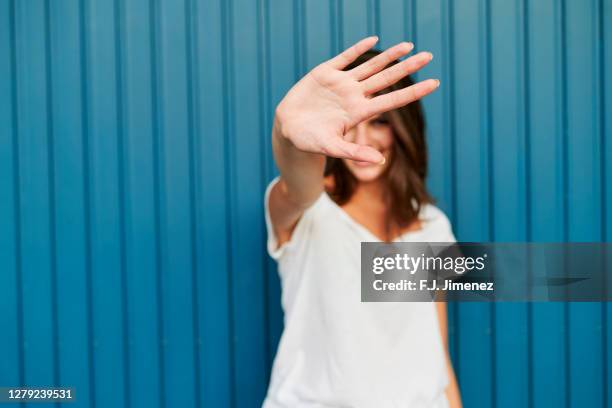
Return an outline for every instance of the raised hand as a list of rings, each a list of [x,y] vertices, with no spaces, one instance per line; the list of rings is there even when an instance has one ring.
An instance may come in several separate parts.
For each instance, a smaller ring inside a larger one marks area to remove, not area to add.
[[[377,43],[378,37],[369,37],[362,40],[335,57],[317,66],[293,86],[278,106],[276,112],[276,124],[282,136],[287,139],[299,150],[335,157],[375,163],[380,163],[385,160],[380,152],[370,147],[345,141],[344,136],[348,130],[362,121],[381,113],[403,106],[419,99],[435,90],[439,85],[439,81],[432,79],[425,80],[408,87],[381,95],[375,96],[375,94],[425,66],[433,58],[429,52],[422,52],[386,68],[389,63],[409,53],[413,48],[413,44],[404,42],[391,47],[372,59],[348,71],[342,70]]]

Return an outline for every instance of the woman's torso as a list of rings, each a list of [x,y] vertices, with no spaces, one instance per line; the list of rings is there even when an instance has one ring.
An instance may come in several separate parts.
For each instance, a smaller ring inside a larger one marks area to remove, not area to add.
[[[444,392],[447,383],[445,357],[434,303],[362,303],[360,288],[360,242],[379,240],[369,230],[349,216],[325,193],[303,215],[293,232],[291,240],[277,248],[267,211],[267,200],[272,182],[266,194],[266,216],[269,238],[269,252],[278,261],[282,287],[282,304],[285,315],[285,326],[273,367],[265,408],[290,407],[446,407]],[[398,241],[443,242],[454,241],[450,224],[442,212],[429,203],[421,211],[421,229],[403,234]]]

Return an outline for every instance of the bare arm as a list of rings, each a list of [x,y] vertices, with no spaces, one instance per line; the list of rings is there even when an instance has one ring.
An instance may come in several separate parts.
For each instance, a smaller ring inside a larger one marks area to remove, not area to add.
[[[279,245],[289,240],[291,232],[305,209],[309,207],[317,198],[323,190],[323,175],[325,163],[325,156],[301,151],[281,134],[280,125],[276,118],[271,136],[275,160],[281,175],[280,181],[272,189],[269,202],[271,219],[277,236]]]
[[[459,387],[450,358],[450,355],[448,345],[448,329],[447,306],[447,302],[437,302],[436,306],[439,324],[445,350],[445,354],[447,370],[449,381],[446,391],[446,395],[451,408],[461,408],[462,406]]]
[[[381,113],[403,106],[428,94],[438,87],[439,82],[431,79],[423,81],[406,88],[378,96],[374,94],[425,66],[431,59],[431,54],[424,52],[415,55],[395,65],[387,67],[389,63],[409,53],[413,47],[411,43],[400,43],[361,65],[348,71],[342,70],[377,42],[377,37],[370,37],[360,41],[337,56],[317,66],[293,86],[277,107],[272,134],[272,142],[275,161],[280,171],[280,181],[271,192],[269,205],[271,220],[280,244],[290,239],[292,230],[303,213],[318,197],[323,189],[323,174],[326,156],[378,163],[385,161],[380,152],[370,147],[345,141],[344,136],[348,130],[362,121]]]

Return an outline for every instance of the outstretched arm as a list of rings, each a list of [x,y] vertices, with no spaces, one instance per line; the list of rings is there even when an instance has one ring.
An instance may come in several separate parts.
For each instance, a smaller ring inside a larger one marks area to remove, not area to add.
[[[293,86],[277,107],[272,134],[272,141],[275,160],[280,172],[280,182],[275,185],[270,196],[270,217],[280,245],[289,240],[292,230],[303,213],[318,197],[323,189],[323,174],[326,156],[376,163],[381,163],[384,159],[381,153],[372,147],[349,142],[343,139],[349,129],[361,122],[379,114],[405,105],[417,100],[430,93],[438,87],[439,81],[431,79],[425,80],[408,87],[378,96],[374,95],[424,66],[433,58],[429,52],[422,52],[394,65],[386,67],[393,61],[409,53],[413,47],[411,43],[402,43],[390,48],[368,61],[348,71],[342,70],[377,43],[378,37],[367,37],[335,57],[317,66]]]

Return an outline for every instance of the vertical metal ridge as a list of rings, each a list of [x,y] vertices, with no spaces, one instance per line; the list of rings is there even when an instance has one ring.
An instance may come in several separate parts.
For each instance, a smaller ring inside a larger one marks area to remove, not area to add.
[[[264,197],[266,174],[266,164],[265,160],[266,156],[265,136],[267,124],[266,114],[265,77],[265,61],[266,45],[264,42],[263,26],[264,22],[263,9],[264,4],[262,0],[256,0],[256,12],[255,27],[257,44],[256,49],[256,77],[258,78],[257,89],[257,101],[258,99],[257,116],[257,143],[255,144],[259,149],[258,157],[260,158],[258,171],[260,179],[258,197]],[[267,273],[268,262],[265,249],[266,247],[266,230],[262,219],[260,217],[260,224],[263,234],[260,243],[260,249],[263,255],[261,261],[261,270],[262,292],[261,303],[263,314],[262,330],[263,334],[263,348],[264,364],[262,368],[264,378],[269,379],[271,354],[268,346],[270,341],[268,306],[268,278]],[[298,1],[298,22],[301,22],[300,14],[301,10],[301,2]],[[301,29],[301,24],[293,27],[295,29]]]
[[[593,187],[595,191],[599,191],[600,196],[598,202],[600,206],[599,214],[601,222],[600,224],[599,239],[603,241],[605,226],[605,216],[604,211],[605,197],[603,193],[605,187],[602,183],[603,175],[605,172],[605,152],[602,137],[602,121],[600,117],[603,115],[602,77],[599,72],[603,55],[602,50],[603,32],[599,26],[599,10],[600,12],[599,0],[591,0],[591,19],[592,24],[591,28],[593,55],[594,60],[593,67],[593,103],[594,109],[592,113],[593,128],[597,142],[599,142],[599,146],[595,145],[593,151],[593,173],[599,176],[599,180],[595,179]]]
[[[490,314],[489,324],[490,324],[489,332],[491,333],[490,339],[491,353],[491,381],[492,385],[491,398],[491,407],[497,407],[498,384],[497,373],[497,352],[496,354],[497,336],[496,324],[497,314],[497,304],[494,302],[490,302],[489,306]]]
[[[609,341],[608,332],[608,308],[609,302],[602,302],[600,303],[602,310],[602,341],[603,357],[602,355],[603,367],[603,394],[602,398],[603,404],[603,408],[609,407],[610,393],[607,386],[609,377],[609,365],[607,362],[609,357],[609,351],[607,346]],[[604,258],[604,266],[608,260]]]
[[[410,16],[411,10],[411,0],[404,0],[402,4],[403,4],[403,34],[404,40],[410,41],[414,43],[415,43],[414,38],[412,38],[412,33],[411,35],[410,29],[407,23],[411,18],[411,14]],[[444,27],[441,28],[444,29]]]
[[[416,0],[404,0],[404,33],[403,33],[405,40],[412,42],[415,46],[415,50],[418,49],[418,45],[416,21],[417,21],[416,14],[417,11],[416,6]],[[411,75],[417,81],[418,76],[418,72]],[[441,29],[445,30],[446,26]],[[411,22],[408,25],[407,22]]]
[[[265,88],[267,93],[266,96],[266,101],[268,112],[268,118],[273,118],[274,116],[271,85],[272,84],[271,57],[271,30],[270,25],[269,4],[270,0],[263,0],[263,6],[265,11],[262,10],[262,16],[263,20],[265,48],[267,50],[264,61],[265,65],[265,76],[264,80],[267,85]],[[264,153],[266,156],[266,174],[268,177],[272,175],[274,171],[274,166],[273,157],[268,154],[268,150],[264,148]],[[268,131],[271,131],[272,121],[270,121]],[[304,17],[306,20],[306,12]]]
[[[518,115],[517,138],[517,150],[519,153],[519,164],[516,176],[519,184],[518,189],[521,194],[523,208],[519,208],[519,218],[523,223],[523,230],[521,233],[524,239],[529,241],[530,232],[528,217],[529,201],[529,192],[530,185],[528,163],[530,157],[529,148],[528,123],[529,107],[528,74],[528,45],[526,32],[527,28],[526,4],[528,0],[521,0],[516,3],[516,42],[520,48],[517,54],[517,63],[516,68],[519,85],[516,103],[516,107]],[[525,152],[522,157],[519,152]]]
[[[406,21],[410,21],[410,32],[408,35],[408,30],[409,29],[405,28],[406,36],[415,46],[415,50],[419,49],[418,29],[417,20],[417,0],[410,0],[409,5],[406,9],[405,13],[410,15],[406,17]],[[420,79],[422,74],[419,70],[410,75],[417,83]]]
[[[417,30],[416,23],[416,0],[406,0],[403,2],[404,8],[403,12],[404,16],[403,31],[404,40],[412,42],[415,46],[415,50],[419,49],[418,48]],[[418,82],[418,78],[419,72],[416,72],[411,75],[416,82]],[[446,30],[446,27],[442,26],[442,30]],[[442,8],[445,8],[443,2],[442,4]],[[439,0],[442,2],[445,0]]]
[[[562,194],[560,203],[561,207],[563,223],[561,232],[563,241],[567,242],[569,238],[569,229],[568,222],[569,218],[568,189],[568,154],[567,141],[568,137],[567,132],[567,86],[566,82],[567,76],[566,69],[566,63],[567,59],[566,52],[567,43],[565,34],[566,24],[565,0],[559,0],[555,7],[556,19],[555,29],[556,33],[555,47],[557,52],[557,69],[555,73],[556,78],[556,82],[561,84],[560,89],[560,94],[557,98],[557,116],[556,120],[559,127],[561,138],[559,147],[561,158],[560,163],[561,169],[559,182]],[[566,357],[564,363],[565,396],[566,406],[568,408],[571,395],[570,379],[570,358],[568,358],[570,351],[570,342],[569,327],[570,329],[569,307],[568,303],[563,303],[564,345],[564,354]]]
[[[606,205],[605,162],[605,149],[606,145],[605,136],[605,100],[604,91],[605,87],[604,64],[604,47],[603,0],[593,0],[593,38],[595,62],[594,65],[594,89],[595,99],[594,104],[596,108],[593,114],[594,129],[596,130],[600,145],[598,153],[599,166],[595,169],[595,173],[600,175],[598,188],[600,191],[600,211],[601,223],[600,240],[606,241],[606,213],[605,209]]]
[[[380,0],[372,0],[374,1],[373,6],[373,27],[374,33],[378,36],[380,36],[381,32],[381,24],[380,20],[381,18],[380,13],[381,15],[380,9],[381,5],[380,4]]]
[[[306,0],[300,0],[300,19],[299,17],[300,25],[300,36],[301,38],[300,43],[301,65],[301,76],[306,75],[308,71],[307,52],[307,45],[306,14],[306,6],[305,4]]]
[[[557,11],[558,37],[556,46],[559,53],[558,57],[559,61],[557,73],[557,83],[561,84],[561,95],[557,99],[561,105],[557,109],[561,136],[561,152],[562,158],[561,162],[562,170],[562,174],[561,181],[562,187],[563,235],[563,241],[569,240],[569,204],[567,200],[569,192],[568,177],[569,170],[568,141],[568,120],[567,115],[568,111],[567,104],[567,69],[566,65],[567,61],[566,17],[566,11],[565,0],[559,0]]]
[[[610,215],[607,210],[606,200],[608,189],[608,184],[606,167],[606,159],[605,154],[609,141],[606,140],[606,132],[608,124],[605,113],[607,108],[605,92],[600,92],[600,107],[601,111],[600,120],[600,130],[602,162],[604,166],[602,170],[601,187],[602,191],[602,222],[603,228],[602,239],[605,243],[610,239],[607,226]],[[605,32],[604,17],[605,13],[604,0],[598,0],[598,35],[601,40],[599,44],[598,54],[599,56],[599,80],[600,88],[605,90],[607,84],[605,71]]]
[[[295,0],[296,8],[296,26],[297,30],[294,30],[294,37],[295,53],[297,56],[298,65],[296,67],[297,80],[301,79],[307,72],[306,54],[307,54],[305,30],[306,23],[305,18],[305,0]]]
[[[532,242],[532,212],[531,199],[532,195],[531,170],[531,108],[529,86],[530,88],[530,51],[529,42],[530,38],[529,21],[529,0],[522,0],[520,14],[523,18],[517,22],[518,27],[517,31],[522,33],[522,64],[519,70],[522,77],[522,97],[523,107],[522,111],[523,121],[523,142],[525,154],[524,163],[525,199],[524,200],[525,210],[524,218],[525,222],[525,237],[527,242]],[[534,396],[533,385],[534,381],[533,370],[533,361],[534,357],[533,348],[533,304],[529,301],[527,304],[526,328],[528,332],[527,341],[527,402],[529,408],[533,407],[534,403]],[[521,98],[518,99],[520,105]]]
[[[491,134],[491,122],[490,118],[492,111],[491,79],[492,75],[491,60],[491,43],[490,39],[491,31],[490,27],[491,23],[490,6],[488,0],[479,0],[479,7],[479,68],[482,73],[480,84],[479,104],[484,113],[481,117],[480,126],[480,139],[484,149],[480,151],[480,165],[481,173],[485,179],[483,185],[486,189],[480,198],[482,205],[486,212],[487,225],[484,233],[489,241],[496,241],[494,211],[491,209],[495,206],[494,187],[494,170],[492,166],[494,152]],[[490,406],[497,407],[497,373],[497,356],[495,352],[497,339],[495,327],[496,323],[496,306],[493,302],[486,306],[489,311],[489,326],[487,330],[490,335],[490,372],[492,388]]]
[[[232,19],[233,13],[233,0],[221,1],[221,17],[223,22],[222,37],[223,93],[224,155],[224,169],[227,176],[225,180],[225,195],[228,199],[225,222],[226,226],[228,255],[227,261],[228,269],[228,312],[231,319],[234,315],[233,274],[234,263],[231,254],[233,253],[234,243],[233,217],[235,209],[234,181],[233,160],[234,154],[231,141],[233,134],[233,117],[231,112],[233,103],[233,73],[232,69],[233,59],[232,47],[233,43],[233,23]],[[230,407],[236,407],[236,380],[235,335],[233,319],[229,326],[230,388]]]
[[[523,105],[522,114],[524,119],[523,126],[523,142],[525,149],[525,162],[524,166],[525,172],[524,176],[525,186],[525,209],[526,239],[529,243],[533,239],[532,228],[532,210],[531,199],[532,191],[531,172],[532,174],[531,161],[532,157],[531,150],[531,121],[530,64],[531,60],[530,56],[531,48],[530,50],[529,7],[529,0],[522,0],[522,14],[523,18],[519,28],[522,32],[522,43],[523,47],[522,58],[522,64],[520,70],[522,77],[522,88],[523,92],[522,99]],[[519,97],[519,104],[521,99]]]
[[[367,35],[371,35],[373,31],[375,25],[374,20],[374,1],[376,0],[366,0],[366,27]]]
[[[568,106],[567,73],[567,46],[566,29],[567,27],[566,0],[560,0],[561,6],[561,70],[562,76],[561,80],[562,88],[562,109],[561,114],[562,126],[563,178],[563,198],[564,202],[563,209],[563,231],[564,241],[570,240],[569,217],[569,209],[570,203],[568,199],[570,194],[569,187],[569,169],[568,122]],[[568,303],[564,303],[564,313],[565,337],[564,341],[566,358],[565,363],[566,401],[567,408],[570,408],[571,394],[571,359],[569,358],[571,351],[570,322],[570,307]]]
[[[335,0],[330,0],[328,3],[329,13],[329,17],[328,22],[330,30],[330,47],[331,51],[329,57],[331,57],[335,52],[337,48],[335,30],[334,12],[335,8]]]
[[[416,45],[418,42],[417,18],[417,5],[416,0],[411,0],[410,4],[411,20],[411,39]],[[417,74],[418,76],[418,71]]]
[[[454,23],[454,17],[453,0],[440,0],[443,20],[442,28],[443,32],[442,45],[444,57],[442,63],[443,76],[448,82],[447,90],[444,94],[444,115],[446,119],[444,126],[444,133],[448,142],[449,160],[446,165],[446,172],[445,176],[446,184],[450,192],[450,217],[453,224],[457,222],[457,199],[456,152],[455,89],[454,80],[455,76],[454,67],[454,49],[453,45]],[[461,325],[456,323],[460,321],[459,307],[455,303],[452,308],[453,316],[453,320],[455,325],[452,345],[454,352],[454,366],[456,372],[460,372],[461,362],[461,358],[458,352],[460,344]]]
[[[122,326],[122,350],[124,383],[123,397],[127,408],[131,407],[130,380],[130,359],[129,340],[130,342],[127,285],[127,252],[126,203],[128,199],[126,176],[129,167],[124,164],[128,155],[128,144],[126,139],[125,122],[126,111],[127,107],[124,103],[126,92],[125,86],[124,57],[125,31],[124,12],[121,8],[126,3],[114,0],[113,9],[114,31],[115,75],[115,95],[117,130],[117,159],[119,226],[119,245],[121,294]]]
[[[606,104],[605,91],[606,87],[605,66],[605,53],[604,4],[603,0],[594,0],[595,25],[593,34],[596,47],[595,54],[597,60],[595,65],[596,83],[595,90],[597,97],[597,115],[594,119],[596,122],[596,128],[599,132],[600,145],[599,158],[600,165],[599,169],[600,179],[600,213],[602,229],[600,233],[601,242],[606,242],[608,238],[607,223],[608,218],[606,202],[607,200],[607,190],[606,151],[607,147],[606,138]],[[603,389],[602,402],[604,408],[609,406],[610,393],[607,386],[609,379],[609,366],[608,361],[609,357],[608,342],[609,344],[608,329],[608,302],[601,302],[602,354],[602,379]],[[603,265],[606,267],[609,261],[604,253]],[[604,279],[606,283],[604,289],[608,294],[608,280]]]
[[[481,116],[480,127],[480,138],[486,154],[484,157],[481,150],[480,164],[482,173],[486,179],[484,184],[487,190],[481,198],[483,206],[487,212],[486,216],[488,222],[486,234],[489,239],[495,239],[495,226],[492,208],[495,205],[493,193],[494,189],[493,178],[492,158],[494,153],[493,146],[493,141],[491,137],[491,122],[490,118],[492,111],[491,80],[492,75],[490,42],[489,39],[491,34],[490,27],[490,8],[488,5],[488,0],[480,0],[479,33],[480,31],[479,52],[480,57],[479,66],[482,74],[480,84],[480,105],[485,114]]]
[[[270,77],[271,79],[269,57],[270,37],[269,33],[268,0],[258,0],[257,37],[258,48],[259,104],[260,124],[259,143],[261,152],[260,173],[262,183],[260,187],[260,197],[264,196],[269,172],[267,167],[270,160],[267,147],[268,138],[265,136],[272,130],[269,118],[271,114]],[[265,235],[260,249],[264,255],[262,259],[263,281],[264,336],[265,348],[265,370],[268,381],[271,370],[273,354],[271,339],[270,307],[269,302],[269,287],[270,283],[269,274],[271,267],[270,258],[266,255],[266,242]],[[265,224],[262,228],[265,234]],[[265,223],[262,219],[260,225]]]
[[[338,6],[337,2],[340,0],[329,0],[329,20],[331,40],[331,55],[328,57],[331,57],[339,52],[339,48],[340,48],[339,44],[337,22]]]
[[[344,0],[337,0],[337,27],[338,43],[338,47],[337,53],[340,53],[343,49],[348,46],[344,43],[344,24],[343,20]]]
[[[565,351],[564,355],[566,356],[564,364],[565,366],[565,378],[566,386],[565,393],[566,397],[565,401],[566,408],[570,408],[570,399],[571,393],[570,388],[570,364],[571,364],[569,356],[570,354],[570,337],[569,333],[570,331],[569,327],[570,322],[569,313],[569,305],[566,301],[563,308],[564,310],[564,342]]]
[[[93,345],[94,340],[93,289],[92,239],[91,204],[91,190],[90,183],[91,173],[89,121],[90,121],[89,105],[90,91],[89,83],[90,55],[89,37],[87,33],[87,24],[89,17],[89,10],[87,0],[81,0],[79,10],[79,33],[80,41],[79,48],[80,68],[81,116],[81,121],[83,140],[82,154],[83,180],[83,195],[85,218],[84,232],[85,240],[85,259],[87,302],[87,315],[89,386],[89,395],[91,407],[95,408],[97,404],[96,399],[96,387],[95,364]]]
[[[452,218],[455,223],[458,219],[457,192],[457,151],[456,128],[456,96],[455,81],[456,75],[454,65],[455,60],[454,45],[454,13],[453,0],[442,0],[445,1],[449,28],[445,42],[448,48],[448,63],[445,65],[448,71],[449,87],[448,105],[449,111],[449,128],[451,155],[451,182]]]
[[[300,0],[293,0],[292,3],[293,35],[294,57],[294,81],[297,82],[300,78],[302,64],[301,60],[302,54],[301,56],[300,37],[299,39],[300,31],[300,20],[299,18]]]
[[[606,161],[605,152],[609,142],[606,138],[606,131],[608,126],[608,122],[605,114],[607,106],[606,101],[605,92],[600,92],[600,104],[601,110],[600,121],[600,131],[602,159],[604,166],[602,170],[603,175],[601,179],[602,193],[602,225],[604,225],[602,237],[603,241],[607,242],[610,238],[607,226],[610,215],[607,210],[606,202],[606,198],[608,190],[607,175],[605,165]],[[604,17],[605,13],[604,0],[598,0],[598,35],[601,39],[598,50],[599,60],[599,80],[600,88],[605,90],[607,83],[605,72],[606,72],[605,59],[606,55],[605,50],[605,32]]]
[[[15,0],[10,0],[10,15],[9,19],[10,29],[10,62],[12,78],[10,93],[11,92],[12,140],[13,170],[13,196],[14,224],[16,288],[17,302],[16,306],[17,316],[18,360],[19,364],[18,371],[19,386],[25,386],[25,367],[23,313],[23,278],[21,234],[21,203],[20,184],[21,180],[20,169],[20,162],[18,96],[18,85],[16,25],[16,13]]]
[[[151,0],[149,10],[151,59],[150,63],[152,72],[151,78],[152,104],[152,129],[154,176],[154,196],[155,218],[155,237],[156,257],[155,261],[156,275],[157,318],[158,338],[159,380],[160,408],[164,408],[166,404],[165,369],[165,363],[164,358],[165,354],[163,341],[164,331],[163,306],[162,276],[162,260],[161,253],[162,249],[161,234],[161,204],[160,200],[161,190],[160,184],[162,180],[160,166],[160,117],[159,74],[158,70],[159,58],[159,23],[158,18],[159,14],[158,5],[158,0]]]
[[[55,206],[56,197],[55,186],[55,138],[53,126],[53,90],[52,84],[53,72],[51,52],[50,53],[51,40],[49,0],[45,0],[44,5],[44,26],[45,38],[44,42],[45,76],[45,95],[46,115],[45,119],[47,150],[47,172],[48,194],[49,235],[50,255],[51,306],[52,332],[52,346],[53,354],[52,358],[53,366],[53,381],[55,386],[59,385],[60,374],[59,365],[59,331],[58,327],[57,274],[57,243],[56,236],[57,226]]]
[[[196,169],[200,167],[200,153],[196,130],[199,129],[200,119],[199,114],[200,110],[198,69],[199,63],[197,49],[198,17],[197,3],[193,0],[185,0],[185,30],[187,63],[186,65],[188,120],[189,170],[190,221],[191,264],[192,296],[192,317],[194,365],[194,380],[195,406],[199,408],[201,404],[201,394],[200,390],[201,378],[201,363],[200,354],[201,342],[199,326],[199,317],[198,274],[200,263],[198,252],[199,235],[198,233],[199,219],[196,207],[200,200],[196,180]]]
[[[607,122],[606,117],[606,103],[605,90],[607,85],[605,72],[605,34],[604,15],[605,13],[604,0],[597,0],[598,17],[597,26],[597,35],[600,39],[598,51],[599,67],[599,87],[605,91],[600,92],[600,105],[601,113],[599,117],[600,121],[600,147],[602,168],[601,169],[601,215],[603,228],[601,237],[603,242],[607,242],[610,238],[608,235],[608,223],[607,198],[608,188],[606,154],[608,143],[606,139]],[[603,333],[602,337],[603,345],[603,408],[610,406],[610,392],[607,386],[609,380],[610,374],[609,370],[610,366],[607,362],[609,359],[610,351],[608,347],[610,340],[608,336],[609,308],[609,303],[601,302],[602,314],[602,329]],[[604,256],[604,266],[611,261]],[[606,279],[606,294],[609,285]]]
[[[374,34],[380,37],[380,15],[379,17],[380,11],[380,5],[379,0],[367,0],[367,35],[369,36]]]
[[[557,83],[561,82],[561,94],[559,99],[561,104],[559,112],[559,116],[561,136],[562,173],[561,182],[562,186],[563,236],[563,242],[569,241],[569,182],[568,178],[569,172],[568,133],[567,82],[567,66],[566,68],[567,58],[566,19],[566,5],[565,0],[559,0],[558,7],[556,7],[557,19],[557,27],[558,37],[556,47],[559,53],[560,64],[558,64],[557,77]],[[569,304],[564,302],[563,306],[564,334],[565,359],[564,364],[565,371],[564,376],[566,385],[565,390],[565,395],[566,407],[570,408],[571,388],[570,383],[571,379],[570,372],[571,368],[570,353],[571,349],[570,340],[570,327]]]

